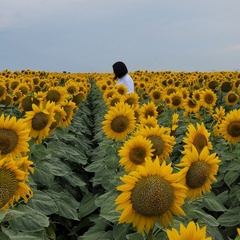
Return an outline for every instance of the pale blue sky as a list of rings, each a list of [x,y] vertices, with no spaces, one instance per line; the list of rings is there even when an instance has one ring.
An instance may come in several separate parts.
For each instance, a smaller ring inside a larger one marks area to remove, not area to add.
[[[158,0],[123,0],[119,1],[111,0],[0,0],[0,71],[7,69],[12,71],[25,69],[61,72],[65,71],[74,72],[112,72],[112,64],[116,61],[120,60],[125,62],[130,72],[138,70],[159,71],[201,71],[240,70],[240,0],[168,0],[164,1]]]

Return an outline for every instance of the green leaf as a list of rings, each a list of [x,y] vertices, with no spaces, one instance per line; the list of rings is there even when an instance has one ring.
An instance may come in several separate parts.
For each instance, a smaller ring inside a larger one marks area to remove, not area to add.
[[[98,205],[97,207],[95,203],[96,195],[95,197],[92,193],[88,193],[84,195],[83,198],[80,203],[79,210],[79,214],[80,218],[82,218],[95,211],[98,207]]]
[[[224,206],[213,193],[209,193],[211,194],[207,194],[202,198],[203,206],[212,211],[226,211],[226,208]]]
[[[12,228],[20,231],[27,232],[35,232],[43,230],[43,228],[48,227],[49,224],[48,217],[41,213],[33,209],[28,206],[24,205],[19,205],[17,208],[17,210],[23,213],[22,216],[17,217],[10,220],[9,223],[11,227]]]
[[[228,171],[225,176],[224,179],[225,183],[229,186],[240,176],[240,172],[239,170],[237,171]]]
[[[126,235],[126,239],[129,240],[144,240],[144,238],[142,234],[138,233],[134,233]]]
[[[237,208],[233,208],[228,210],[224,213],[217,219],[218,221],[221,226],[230,227],[238,225],[240,222],[240,207],[235,207]]]
[[[43,231],[39,233],[21,232],[11,229],[3,228],[2,226],[2,230],[6,235],[2,237],[0,233],[0,239],[3,240],[10,240],[8,239],[15,240],[46,240],[46,238],[44,232],[45,231]]]
[[[34,190],[33,192],[34,192],[33,198],[29,199],[28,204],[28,206],[46,215],[49,215],[54,213],[57,212],[57,208],[55,203],[47,194],[43,192],[38,190]]]

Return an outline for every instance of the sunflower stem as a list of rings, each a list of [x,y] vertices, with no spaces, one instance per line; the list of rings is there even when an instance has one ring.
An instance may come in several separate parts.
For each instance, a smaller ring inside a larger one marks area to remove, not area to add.
[[[153,229],[150,229],[149,233],[147,234],[146,235],[146,239],[149,240],[154,240]]]

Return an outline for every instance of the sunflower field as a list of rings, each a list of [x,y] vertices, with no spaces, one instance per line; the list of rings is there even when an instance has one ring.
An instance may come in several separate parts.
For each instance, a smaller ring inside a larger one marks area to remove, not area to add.
[[[134,80],[135,92],[127,94],[126,86],[116,84],[112,73],[64,73],[27,70],[11,72],[7,69],[0,73],[0,240],[7,240],[167,240],[240,240],[240,71],[202,72],[183,72],[161,71],[157,72],[139,71],[129,73]]]

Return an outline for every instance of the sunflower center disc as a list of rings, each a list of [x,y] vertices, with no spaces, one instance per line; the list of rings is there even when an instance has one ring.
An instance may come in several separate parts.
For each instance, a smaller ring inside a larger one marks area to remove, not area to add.
[[[231,135],[233,137],[239,137],[240,135],[240,121],[234,121],[230,123],[227,130],[230,136]]]
[[[124,132],[127,128],[129,124],[129,121],[127,117],[120,115],[122,116],[119,116],[115,117],[111,123],[111,129],[115,132],[119,133]]]
[[[16,191],[18,187],[18,180],[17,182],[16,177],[13,173],[6,169],[2,168],[1,170],[0,168],[0,208],[1,208],[12,198]]]
[[[146,154],[146,150],[144,148],[140,147],[135,147],[137,148],[132,149],[129,154],[129,157],[131,161],[132,162],[136,164],[142,164],[145,160]]]
[[[151,217],[155,216],[159,216],[163,214],[168,211],[174,200],[174,195],[173,190],[171,186],[168,182],[158,175],[148,176],[141,179],[137,182],[132,192],[131,198],[132,202],[133,208],[136,212],[144,216]]]
[[[186,183],[189,188],[197,188],[203,186],[206,182],[209,176],[210,171],[210,167],[209,166],[206,162],[202,161],[197,161],[192,163],[186,175]]]
[[[34,130],[38,130],[38,131],[43,129],[47,126],[48,122],[48,118],[47,115],[42,112],[38,113],[33,117],[32,122],[32,126]]]
[[[152,148],[154,149],[153,155],[154,153],[154,157],[161,155],[164,149],[164,143],[162,139],[158,136],[154,135],[151,135],[147,137],[150,141],[151,139],[152,146],[153,144]]]
[[[199,154],[206,145],[207,147],[207,140],[205,136],[206,135],[204,135],[200,133],[198,133],[195,137],[193,141],[193,144],[196,148],[198,152]]]
[[[0,129],[0,148],[1,154],[7,154],[13,151],[16,147],[18,143],[18,136],[16,132],[12,130],[8,129]]]

